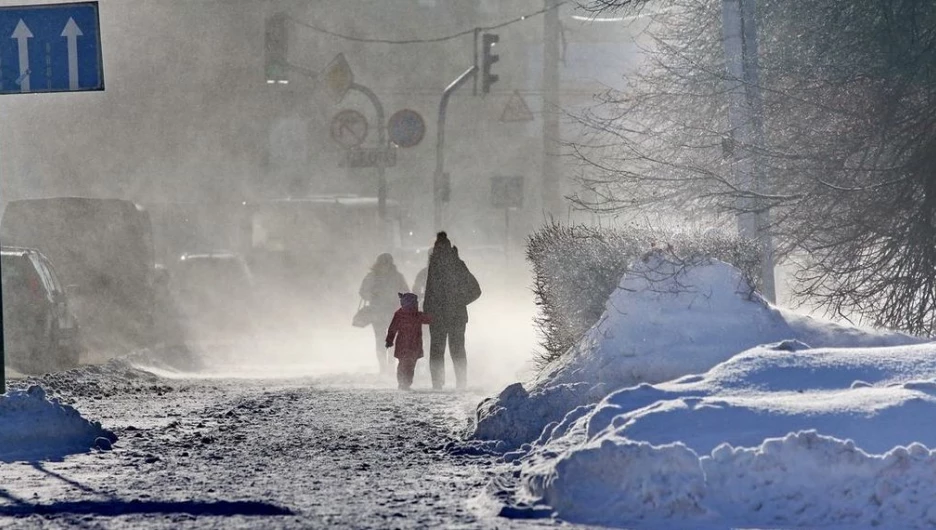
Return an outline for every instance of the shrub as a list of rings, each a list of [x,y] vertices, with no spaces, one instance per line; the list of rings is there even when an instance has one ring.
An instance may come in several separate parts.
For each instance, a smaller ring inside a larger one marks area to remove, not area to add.
[[[539,313],[535,320],[540,336],[542,351],[537,359],[541,367],[560,357],[602,316],[606,301],[633,263],[653,252],[662,253],[667,260],[690,266],[715,258],[737,267],[753,288],[758,285],[760,256],[754,242],[713,230],[673,230],[648,227],[599,228],[579,225],[564,226],[553,222],[536,232],[528,238],[526,257],[531,262],[534,275],[533,289]]]

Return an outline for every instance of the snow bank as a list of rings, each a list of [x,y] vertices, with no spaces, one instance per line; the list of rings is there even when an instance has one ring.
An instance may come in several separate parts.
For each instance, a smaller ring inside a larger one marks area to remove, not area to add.
[[[665,520],[669,521],[690,519],[707,515],[702,503],[705,492],[705,478],[697,455],[681,444],[658,446],[625,440],[599,439],[580,447],[566,458],[551,460],[548,465],[537,473],[527,473],[524,478],[527,491],[537,501],[546,503],[564,520],[594,524],[614,524]]]
[[[481,420],[476,423],[473,438],[477,440],[496,440],[502,450],[512,449],[525,442],[534,440],[539,436],[545,425],[554,420],[557,411],[564,411],[573,403],[590,403],[601,399],[607,392],[603,385],[591,385],[583,383],[555,385],[544,389],[531,396],[523,387],[522,383],[514,383],[503,390],[497,397],[484,400],[478,407],[477,413]]]
[[[707,478],[709,498],[706,503],[730,520],[743,521],[747,524],[778,524],[800,526],[836,525],[844,527],[931,528],[936,524],[936,507],[932,503],[936,485],[932,479],[936,468],[936,453],[919,444],[896,447],[884,454],[871,455],[858,448],[853,442],[820,435],[813,430],[766,440],[759,447],[735,449],[728,445],[721,446],[709,456],[700,460]]]
[[[734,448],[726,443],[702,458],[683,444],[658,446],[616,437],[608,433],[553,461],[536,475],[525,477],[527,493],[550,505],[564,520],[618,526],[650,522],[680,522],[687,528],[716,522],[722,527],[733,526],[879,528],[930,528],[936,525],[936,507],[931,502],[936,490],[932,477],[936,470],[936,453],[919,444],[896,448],[882,455],[868,454],[851,442],[806,431],[768,439],[755,448]]]
[[[782,344],[754,348],[718,365],[704,375],[690,376],[657,385],[646,384],[617,391],[552,429],[539,445],[569,435],[576,427],[575,422],[583,422],[581,436],[594,437],[603,429],[612,428],[630,438],[658,444],[681,442],[700,453],[707,453],[723,442],[753,447],[766,438],[822,426],[824,433],[855,440],[863,448],[882,453],[895,446],[921,442],[936,448],[936,425],[921,425],[914,419],[929,414],[936,405],[936,344],[881,348],[825,349],[790,351]]]
[[[74,407],[60,403],[57,399],[48,400],[42,387],[32,386],[25,390],[13,390],[0,396],[0,438],[0,461],[60,457],[70,453],[86,451],[94,447],[108,449],[117,438],[113,433],[105,429],[97,422],[90,422],[82,417]]]
[[[722,525],[817,526],[920,528],[936,525],[936,510],[929,501],[936,492],[936,451],[936,422],[920,421],[936,414],[936,343],[897,347],[808,350],[800,343],[786,342],[745,351],[707,372],[656,385],[645,384],[613,392],[598,403],[572,411],[561,423],[551,426],[529,450],[518,454],[521,503],[550,506],[562,519],[615,526],[650,521],[692,520],[694,525],[715,521]]]
[[[749,287],[738,270],[714,259],[708,264],[689,268],[655,257],[637,266],[625,276],[609,299],[603,316],[582,338],[573,349],[546,370],[522,392],[515,390],[481,402],[477,412],[475,438],[501,440],[505,448],[515,448],[532,441],[551,423],[558,422],[572,409],[590,403],[610,391],[643,383],[657,383],[690,374],[703,372],[738,353],[757,345],[792,339],[817,347],[840,346],[882,346],[918,343],[920,339],[897,333],[875,332],[824,322],[773,307]]]

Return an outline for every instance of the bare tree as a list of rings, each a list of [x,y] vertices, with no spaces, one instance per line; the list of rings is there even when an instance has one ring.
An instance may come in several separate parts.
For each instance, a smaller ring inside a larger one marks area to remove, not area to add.
[[[653,45],[646,51],[647,63],[622,91],[603,94],[598,105],[578,117],[588,133],[573,148],[587,166],[580,179],[587,192],[574,198],[581,207],[602,211],[640,211],[660,207],[678,208],[689,216],[715,213],[742,213],[753,208],[770,208],[770,229],[781,257],[802,257],[796,295],[840,315],[856,313],[875,324],[921,333],[932,333],[936,311],[936,59],[936,4],[928,0],[817,0],[810,2],[763,1],[758,4],[761,76],[766,134],[762,145],[737,145],[732,139],[727,113],[729,79],[725,69],[721,27],[721,0],[660,0],[650,29]],[[767,186],[755,190],[734,179],[728,154],[740,152],[745,156],[757,156],[770,176]],[[627,0],[596,0],[589,5],[597,10],[638,8],[643,3]]]

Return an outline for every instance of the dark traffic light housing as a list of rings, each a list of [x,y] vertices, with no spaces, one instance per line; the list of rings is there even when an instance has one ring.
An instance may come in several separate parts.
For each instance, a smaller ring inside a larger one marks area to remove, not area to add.
[[[482,38],[482,94],[488,94],[492,84],[498,81],[499,76],[491,73],[491,66],[499,60],[499,56],[492,53],[492,48],[499,40],[499,36],[495,34],[485,33]]]
[[[288,83],[288,64],[287,60],[288,40],[288,18],[286,13],[281,12],[273,15],[266,20],[265,47],[265,72],[267,83]]]

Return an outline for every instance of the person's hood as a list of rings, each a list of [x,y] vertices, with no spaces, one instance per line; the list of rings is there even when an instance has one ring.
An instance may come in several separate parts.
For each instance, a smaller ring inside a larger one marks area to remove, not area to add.
[[[409,311],[418,311],[418,296],[413,293],[398,293],[402,309]]]

